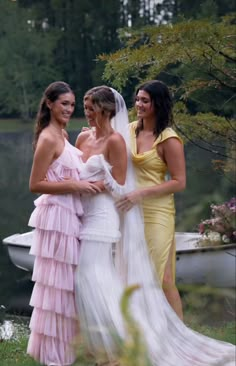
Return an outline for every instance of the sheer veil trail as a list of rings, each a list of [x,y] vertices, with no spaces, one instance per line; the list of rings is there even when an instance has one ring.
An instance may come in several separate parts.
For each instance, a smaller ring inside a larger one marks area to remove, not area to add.
[[[166,299],[159,282],[153,266],[150,260],[144,234],[144,225],[142,211],[137,204],[131,210],[124,214],[121,220],[122,233],[120,242],[115,255],[117,268],[126,286],[140,284],[140,289],[135,292],[131,299],[130,305],[132,313],[140,326],[149,352],[152,365],[159,366],[235,366],[235,346],[230,344],[212,339],[193,331],[185,325],[177,316],[170,306]],[[128,155],[128,165],[126,183],[124,187],[119,186],[109,175],[111,173],[107,170],[107,184],[111,192],[115,195],[119,196],[128,193],[136,188],[136,180],[131,158],[129,124],[127,109],[123,98],[115,89],[111,88],[116,100],[116,114],[112,121],[112,127],[123,136],[126,143]]]

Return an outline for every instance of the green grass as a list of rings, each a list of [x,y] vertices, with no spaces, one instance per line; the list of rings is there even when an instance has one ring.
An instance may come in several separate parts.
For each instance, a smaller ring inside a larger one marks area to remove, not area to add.
[[[17,365],[22,366],[37,366],[42,365],[35,361],[29,356],[26,353],[28,339],[27,337],[23,337],[18,340],[10,341],[4,341],[0,342],[0,366],[13,366]],[[93,361],[90,362],[85,359],[87,358],[83,355],[81,349],[79,355],[79,362],[74,366],[94,366],[95,362]]]
[[[22,366],[37,366],[42,365],[35,361],[29,356],[26,353],[28,338],[24,336],[17,340],[10,341],[8,340],[4,340],[0,341],[0,366],[13,366],[17,365]],[[82,348],[79,348],[79,355],[78,362],[75,363],[75,366],[95,366],[95,360],[88,361],[86,356],[84,354]]]
[[[22,337],[18,340],[10,341],[4,340],[0,342],[0,366],[13,366],[17,365],[22,366],[37,366],[40,364],[32,360],[26,353],[28,338],[26,337]],[[201,333],[213,338],[236,344],[235,335],[235,322],[229,322],[217,327],[213,327],[202,325],[195,324],[191,324],[191,328]],[[79,359],[75,366],[94,366],[95,362],[92,360],[87,360],[83,352],[82,347],[79,350]]]
[[[35,366],[40,364],[36,362],[29,357],[26,353],[27,343],[28,339],[26,337],[20,338],[22,339],[12,341],[4,340],[0,343],[0,365],[3,366],[12,366],[16,365],[23,366]]]
[[[200,287],[190,291],[186,287],[181,297],[182,297],[184,312],[184,322],[187,326],[196,331],[209,337],[230,343],[236,345],[235,310],[235,297],[231,290],[211,290]],[[18,324],[17,330],[18,338],[14,340],[0,340],[0,366],[39,366],[40,364],[36,362],[30,357],[26,353],[28,338],[28,325],[29,319],[25,320],[20,317],[16,319],[13,316],[12,320]],[[78,357],[77,361],[73,366],[95,366],[95,360],[87,357],[78,338],[76,349]],[[129,361],[126,360],[125,365],[134,366],[132,362],[133,358],[131,352],[129,352]],[[122,346],[122,350],[130,351],[130,342]],[[122,307],[124,319],[130,321],[130,314],[126,315]],[[123,356],[122,361],[127,355],[127,351]],[[142,347],[138,346],[138,350],[142,351]],[[137,341],[136,334],[133,339]],[[137,342],[134,344],[135,348],[138,344]],[[131,324],[130,329],[133,329]],[[137,355],[137,348],[135,352]]]
[[[29,131],[33,131],[33,121],[31,124],[30,122],[26,123],[21,121],[22,120],[14,119],[1,119],[0,122],[0,133],[9,132],[20,132]]]
[[[34,129],[34,120],[31,121],[33,122],[24,122],[19,119],[1,119],[0,122],[0,133],[13,132],[20,132],[33,131]],[[83,118],[73,118],[69,123],[68,127],[67,128],[68,131],[79,131],[83,126],[87,126],[86,120]]]

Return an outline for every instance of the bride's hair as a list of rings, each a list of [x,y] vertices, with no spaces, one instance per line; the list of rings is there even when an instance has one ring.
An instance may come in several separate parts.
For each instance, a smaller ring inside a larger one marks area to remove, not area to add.
[[[109,87],[102,85],[103,86],[98,86],[91,89],[86,92],[84,96],[84,101],[88,100],[86,99],[91,99],[92,102],[96,109],[96,106],[100,109],[102,113],[106,115],[108,114],[111,120],[116,114],[116,104],[115,97],[112,91]]]

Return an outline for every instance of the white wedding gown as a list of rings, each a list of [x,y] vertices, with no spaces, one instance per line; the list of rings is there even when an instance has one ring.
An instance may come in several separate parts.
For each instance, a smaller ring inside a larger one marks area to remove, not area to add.
[[[142,287],[133,294],[130,300],[130,310],[141,330],[145,341],[152,366],[235,366],[235,346],[209,338],[189,329],[177,316],[168,303],[159,284],[156,280],[153,268],[149,260],[145,243],[142,217],[137,206],[128,212],[122,220],[115,206],[115,198],[124,193],[124,188],[118,185],[110,173],[111,167],[101,154],[92,156],[83,165],[80,178],[92,181],[104,180],[107,188],[110,192],[100,193],[96,195],[86,195],[81,198],[84,209],[81,234],[81,249],[76,277],[76,298],[82,336],[89,350],[96,355],[105,354],[108,360],[115,360],[119,351],[119,337],[126,339],[126,333],[120,309],[120,299],[126,286],[139,283]],[[123,266],[114,266],[114,245],[116,245],[115,252]],[[123,253],[123,263],[122,257],[119,253]]]

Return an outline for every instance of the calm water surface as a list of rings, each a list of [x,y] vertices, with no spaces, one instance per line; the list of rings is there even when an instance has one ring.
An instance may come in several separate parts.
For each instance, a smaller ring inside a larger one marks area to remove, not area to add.
[[[32,162],[33,153],[32,148],[32,132],[25,132],[21,133],[0,133],[0,167],[1,171],[0,178],[0,306],[3,305],[9,313],[30,314],[31,309],[28,305],[29,299],[32,289],[32,283],[30,280],[31,275],[24,271],[17,269],[11,262],[9,258],[6,246],[2,244],[2,239],[15,233],[21,233],[26,232],[30,229],[27,225],[30,214],[34,207],[33,201],[38,196],[29,192],[28,184]],[[70,140],[73,144],[77,135],[76,132],[70,132]]]

